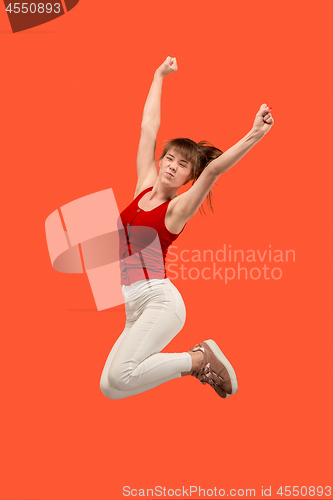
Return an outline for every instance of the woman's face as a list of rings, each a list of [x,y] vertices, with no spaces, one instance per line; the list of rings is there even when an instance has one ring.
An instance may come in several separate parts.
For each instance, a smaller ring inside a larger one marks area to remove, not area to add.
[[[173,149],[170,149],[165,156],[161,159],[159,163],[160,167],[160,172],[159,174],[163,182],[178,188],[185,184],[189,179],[192,170],[192,166],[190,162],[184,158],[181,154],[177,152]]]

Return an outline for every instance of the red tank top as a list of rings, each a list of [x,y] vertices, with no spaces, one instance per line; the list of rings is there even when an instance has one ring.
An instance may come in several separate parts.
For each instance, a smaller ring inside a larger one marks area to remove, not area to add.
[[[172,242],[177,239],[183,230],[178,234],[172,233],[165,227],[165,217],[170,200],[148,211],[139,208],[138,202],[145,194],[154,188],[150,187],[140,193],[131,203],[131,204],[120,213],[120,220],[118,221],[119,241],[119,254],[121,277],[121,285],[129,285],[139,280],[152,279],[166,279],[165,262],[168,249]]]

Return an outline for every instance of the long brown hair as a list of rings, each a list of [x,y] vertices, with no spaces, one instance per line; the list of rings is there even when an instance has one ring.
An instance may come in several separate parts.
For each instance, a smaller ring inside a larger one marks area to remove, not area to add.
[[[180,154],[184,156],[186,160],[190,162],[192,166],[191,175],[189,179],[186,183],[192,180],[192,185],[194,184],[201,174],[211,161],[223,154],[221,150],[215,147],[209,141],[201,141],[197,143],[187,138],[178,138],[163,142],[164,148],[158,161],[159,161],[167,154],[169,150],[173,148]],[[214,212],[212,204],[213,187],[209,192],[206,198],[207,203],[212,211]],[[205,213],[202,204],[200,208]]]

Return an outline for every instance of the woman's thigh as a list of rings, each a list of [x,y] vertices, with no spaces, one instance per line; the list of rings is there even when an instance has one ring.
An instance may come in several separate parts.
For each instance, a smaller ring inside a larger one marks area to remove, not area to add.
[[[129,328],[125,335],[117,352],[117,359],[124,358],[135,360],[138,363],[150,355],[161,351],[174,337],[182,328],[185,322],[186,316],[185,306],[182,298],[179,292],[169,280],[166,280],[154,288],[148,293],[131,302],[126,305],[127,321],[125,326]]]
[[[179,292],[170,281],[167,279],[157,286],[152,288],[148,293],[141,296],[136,300],[125,303],[126,315],[126,323],[125,328],[113,347],[108,357],[103,370],[101,378],[101,386],[107,387],[111,364],[114,371],[117,366],[126,364],[128,369],[133,370],[143,361],[151,355],[159,352],[177,335],[184,325],[186,317],[186,312],[183,300]]]

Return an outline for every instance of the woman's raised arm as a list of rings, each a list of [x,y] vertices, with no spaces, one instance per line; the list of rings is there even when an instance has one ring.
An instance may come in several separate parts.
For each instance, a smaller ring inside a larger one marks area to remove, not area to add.
[[[246,155],[250,149],[258,143],[269,131],[274,123],[270,110],[266,104],[262,104],[255,118],[253,126],[250,132],[234,145],[221,155],[208,164],[192,187],[187,191],[179,196],[174,208],[174,217],[178,220],[181,225],[188,221],[197,211],[203,202],[220,175],[227,171]]]
[[[273,125],[274,121],[270,111],[273,108],[269,108],[266,104],[262,104],[255,118],[251,131],[233,146],[220,156],[211,162],[209,165],[210,170],[214,170],[217,175],[220,175],[228,170],[233,166],[255,145],[267,134]]]
[[[165,76],[177,70],[177,63],[176,59],[169,56],[155,72],[148,96],[144,107],[141,128],[141,134],[138,148],[137,159],[137,170],[138,180],[135,193],[135,196],[144,189],[154,184],[158,175],[158,171],[155,160],[156,139],[161,120],[161,100],[163,80]]]

